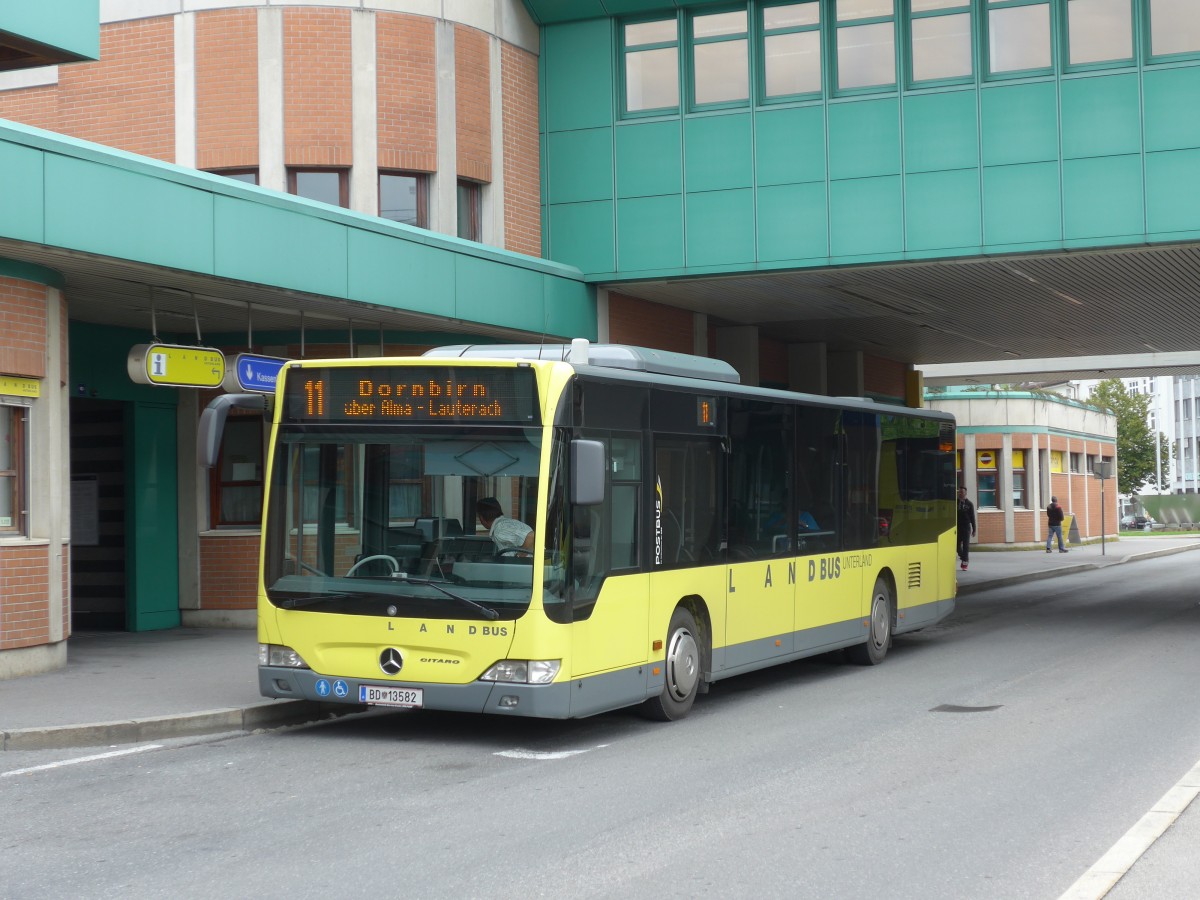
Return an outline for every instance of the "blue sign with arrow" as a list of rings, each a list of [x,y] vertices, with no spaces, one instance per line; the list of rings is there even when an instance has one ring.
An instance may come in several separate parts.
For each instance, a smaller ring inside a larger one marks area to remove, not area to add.
[[[243,353],[237,355],[227,370],[223,385],[227,392],[245,392],[274,393],[280,369],[290,360],[281,358],[261,356]]]

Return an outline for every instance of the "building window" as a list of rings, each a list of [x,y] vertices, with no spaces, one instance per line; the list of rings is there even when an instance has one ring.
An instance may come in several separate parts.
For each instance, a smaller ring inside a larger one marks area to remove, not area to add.
[[[693,105],[698,106],[744,102],[749,96],[747,13],[743,10],[692,16],[691,21],[693,72]]]
[[[1184,420],[1190,420],[1192,416],[1192,400],[1189,398],[1182,400],[1181,407],[1182,412],[1181,417]]]
[[[1093,454],[1087,454],[1086,458],[1087,474],[1091,475],[1095,473],[1096,469],[1097,456]]]
[[[894,0],[836,0],[837,25],[836,30],[837,86],[840,91],[893,86],[896,82],[895,63],[896,52],[895,43]]]
[[[1133,33],[1131,0],[1067,0],[1069,64],[1073,66],[1118,61],[1133,61]]]
[[[1200,52],[1200,5],[1193,0],[1149,0],[1151,55],[1157,57]]]
[[[1012,450],[1012,499],[1013,507],[1023,509],[1028,508],[1026,486],[1026,471],[1025,450]]]
[[[941,81],[970,78],[973,73],[972,44],[972,31],[970,3],[963,0],[912,0],[911,37],[912,82]]]
[[[215,174],[233,180],[253,185],[258,185],[259,181],[259,170],[256,168],[241,168],[239,169],[216,169],[208,170],[211,174]]]
[[[257,527],[261,524],[263,492],[263,422],[260,415],[232,416],[227,420],[223,435],[220,458],[211,475],[211,522],[213,527]]]
[[[27,407],[22,406],[0,405],[0,535],[24,534],[27,515],[26,502],[27,482],[26,478],[28,451],[26,440]]]
[[[378,184],[379,194],[379,215],[383,218],[422,228],[428,228],[428,178],[426,174],[399,172],[380,172]]]
[[[820,5],[816,0],[765,7],[762,11],[763,47],[763,99],[819,93],[822,87],[821,60]]]
[[[289,168],[288,173],[288,192],[295,195],[334,206],[348,208],[349,202],[347,170],[343,169],[327,169]]]
[[[1051,35],[1050,4],[1045,0],[988,0],[988,33],[989,71],[993,74],[1007,74],[1051,69],[1053,61]]]
[[[481,225],[481,187],[479,183],[459,179],[457,187],[457,235],[461,238],[478,242],[482,240]]]
[[[1082,454],[1077,452],[1071,452],[1069,455],[1069,472],[1073,474],[1077,474],[1081,473],[1082,458]]]
[[[998,461],[999,452],[995,450],[977,450],[976,456],[977,499],[979,508],[999,508],[998,471]]]
[[[677,109],[679,104],[678,39],[678,23],[676,18],[644,22],[628,23],[623,26],[624,88],[626,113],[638,113],[652,111],[663,112]]]

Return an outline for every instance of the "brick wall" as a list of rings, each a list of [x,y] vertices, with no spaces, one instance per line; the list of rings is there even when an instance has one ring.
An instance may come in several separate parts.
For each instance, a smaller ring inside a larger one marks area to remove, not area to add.
[[[197,167],[203,169],[254,167],[258,165],[258,67],[257,12],[251,9],[214,11],[197,14],[195,22],[195,47]]]
[[[621,343],[683,353],[694,353],[692,312],[677,308],[653,303],[613,292],[609,296],[609,338],[612,343]]]
[[[542,254],[538,101],[538,63],[536,55],[504,43],[501,52],[505,199],[505,247],[509,250],[535,256]]]
[[[906,368],[904,364],[879,357],[864,355],[863,361],[864,371],[864,390],[869,396],[892,398],[903,400],[905,396]]]
[[[378,168],[430,172],[436,171],[437,142],[435,21],[430,18],[379,13],[376,18],[376,46],[378,153]]]
[[[37,87],[0,91],[0,117],[13,121],[48,130],[58,130],[58,90],[56,86]]]
[[[58,132],[169,162],[174,162],[175,137],[174,120],[174,21],[171,16],[105,25],[100,30],[100,61],[59,67],[58,112]]]
[[[788,369],[788,355],[787,344],[782,341],[759,337],[759,384],[766,386],[786,388],[789,382]]]
[[[39,378],[46,376],[47,327],[46,312],[47,290],[44,286],[6,277],[0,277],[0,363],[0,373]]]
[[[0,650],[44,645],[50,642],[49,613],[49,548],[45,545],[31,546],[0,546]]]
[[[486,34],[465,26],[455,25],[455,76],[457,173],[459,177],[480,182],[491,182],[491,124],[489,39]]]
[[[351,164],[352,123],[351,14],[349,10],[285,8],[283,17],[285,122],[285,163],[290,166],[346,167]]]
[[[259,539],[257,534],[202,535],[199,542],[200,578],[200,607],[207,610],[219,609],[228,610],[255,609],[257,602],[257,590]]]

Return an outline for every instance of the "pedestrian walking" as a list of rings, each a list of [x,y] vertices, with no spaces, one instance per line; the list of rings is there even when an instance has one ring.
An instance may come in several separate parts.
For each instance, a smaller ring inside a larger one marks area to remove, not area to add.
[[[1051,502],[1047,508],[1047,516],[1048,530],[1046,542],[1046,554],[1052,553],[1051,547],[1053,538],[1057,536],[1058,549],[1061,554],[1069,552],[1064,545],[1062,530],[1062,525],[1064,518],[1064,511],[1058,503],[1056,496],[1051,496]]]
[[[965,487],[960,487],[958,492],[957,513],[957,553],[960,560],[960,568],[965,571],[968,567],[970,541],[976,532],[976,521],[974,504],[967,496],[967,491]]]

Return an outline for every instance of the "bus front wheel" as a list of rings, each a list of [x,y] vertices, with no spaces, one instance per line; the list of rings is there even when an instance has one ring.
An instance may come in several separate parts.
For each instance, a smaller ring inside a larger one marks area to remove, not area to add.
[[[873,666],[882,662],[890,648],[892,637],[892,620],[894,602],[889,584],[885,578],[878,577],[871,593],[870,614],[867,626],[869,630],[866,642],[846,649],[846,655],[849,661],[861,665]]]
[[[702,654],[698,629],[691,613],[683,607],[677,607],[673,614],[668,628],[664,666],[664,687],[659,695],[648,700],[643,705],[643,711],[647,717],[661,721],[669,721],[683,718],[691,709],[699,690],[702,673]]]

